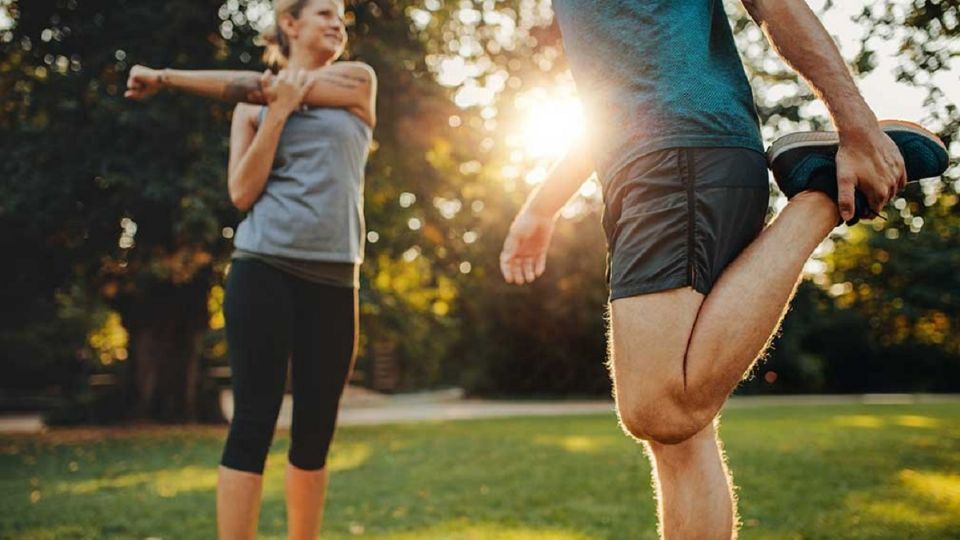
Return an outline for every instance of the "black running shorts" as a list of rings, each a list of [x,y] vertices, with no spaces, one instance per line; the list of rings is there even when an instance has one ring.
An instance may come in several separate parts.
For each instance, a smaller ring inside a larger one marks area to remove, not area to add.
[[[608,243],[608,277],[611,300],[683,287],[691,287],[704,295],[708,294],[721,273],[762,230],[766,218],[769,200],[767,164],[763,154],[750,148],[671,148],[646,154],[625,169],[605,187],[603,225]]]

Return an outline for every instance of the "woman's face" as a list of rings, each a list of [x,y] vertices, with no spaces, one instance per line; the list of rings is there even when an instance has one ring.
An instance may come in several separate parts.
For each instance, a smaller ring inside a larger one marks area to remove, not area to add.
[[[346,44],[347,38],[344,21],[344,11],[343,4],[335,0],[309,0],[301,12],[299,18],[289,21],[292,25],[291,31],[286,32],[291,38],[291,42],[311,51],[329,54],[335,59],[342,54]]]

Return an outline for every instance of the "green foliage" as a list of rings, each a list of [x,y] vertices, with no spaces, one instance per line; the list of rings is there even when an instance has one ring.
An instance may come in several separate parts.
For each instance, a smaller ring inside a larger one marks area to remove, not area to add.
[[[371,381],[373,348],[380,345],[394,350],[400,371],[397,390],[434,386],[442,380],[441,368],[457,338],[457,320],[452,316],[457,302],[456,259],[448,246],[454,234],[453,226],[447,225],[432,202],[436,197],[449,197],[457,191],[448,169],[435,163],[454,136],[446,122],[453,108],[446,94],[434,80],[426,64],[424,45],[415,33],[405,11],[407,3],[369,2],[351,6],[356,20],[351,32],[350,54],[371,64],[379,78],[378,119],[374,147],[367,171],[365,205],[367,227],[373,237],[367,243],[361,292],[362,330],[360,369],[365,372],[367,382]]]
[[[576,220],[561,220],[556,232],[545,275],[532,285],[521,287],[505,284],[500,276],[497,260],[491,257],[477,270],[473,280],[465,286],[461,311],[464,325],[462,381],[469,390],[488,395],[525,395],[548,394],[558,395],[609,394],[611,385],[606,367],[606,333],[605,241],[595,212]],[[496,235],[491,251],[499,250],[500,235]]]
[[[4,249],[19,256],[15,273],[24,286],[6,281],[3,288],[18,300],[14,307],[54,302],[56,292],[78,287],[118,310],[135,344],[141,334],[173,321],[154,321],[154,306],[170,295],[199,294],[200,308],[191,314],[188,306],[199,304],[196,299],[182,303],[179,321],[185,336],[206,332],[206,314],[202,303],[214,276],[211,264],[227,254],[231,244],[220,235],[223,225],[237,219],[226,197],[222,178],[227,146],[221,135],[229,116],[226,106],[163,96],[144,106],[122,99],[127,69],[131,62],[182,67],[222,67],[238,64],[239,49],[225,55],[225,40],[215,32],[220,1],[137,3],[107,0],[86,2],[41,1],[9,5],[16,24],[0,38],[0,64],[5,73],[0,108],[2,167],[3,225],[19,232],[4,239]],[[184,371],[183,386],[187,373],[198,369],[196,348],[171,335],[163,369]],[[50,342],[34,341],[30,350],[11,351],[4,363],[30,365],[50,348]],[[145,372],[161,369],[133,346],[128,369],[132,381]],[[10,324],[12,334],[30,332],[40,321],[29,317]],[[137,395],[143,410],[152,410],[155,393]],[[66,341],[73,350],[83,352],[85,339]],[[174,416],[192,417],[181,405]]]
[[[17,256],[0,270],[0,348],[7,387],[77,389],[88,372],[101,368],[86,341],[109,309],[120,312],[131,339],[130,359],[113,365],[127,389],[162,356],[165,370],[197,371],[210,362],[223,362],[222,329],[209,330],[208,294],[221,286],[232,245],[230,233],[241,217],[229,204],[225,184],[229,106],[169,93],[142,104],[121,98],[126,70],[134,63],[185,68],[263,69],[257,35],[264,25],[265,0],[137,2],[130,0],[8,0],[0,3],[15,23],[0,34],[0,227],[16,233],[0,236],[0,249]],[[379,122],[367,172],[366,213],[370,234],[362,277],[361,369],[368,383],[375,348],[394,350],[401,370],[398,390],[460,383],[475,392],[503,394],[606,394],[610,386],[605,371],[604,244],[598,224],[599,194],[577,196],[560,222],[544,279],[530,288],[507,287],[499,278],[497,255],[511,219],[532,185],[524,178],[550,164],[516,145],[533,89],[569,82],[557,31],[546,1],[427,2],[374,0],[350,3],[349,57],[370,63],[379,75]],[[954,167],[944,179],[909,188],[887,222],[860,226],[832,240],[833,250],[823,256],[826,272],[802,287],[777,345],[744,392],[857,391],[876,389],[954,389],[960,349],[958,320],[958,172]],[[949,143],[960,126],[960,113],[937,86],[935,72],[957,59],[958,7],[951,2],[885,2],[874,2],[863,15],[864,39],[852,62],[861,75],[875,68],[877,37],[898,42],[903,53],[897,77],[928,89],[930,123]],[[791,130],[828,127],[828,119],[811,113],[813,95],[774,54],[738,2],[727,2],[768,139]],[[160,331],[179,336],[168,349],[142,345]],[[462,76],[437,79],[445,62],[463,62]],[[140,411],[190,412],[157,403]],[[764,378],[769,370],[778,374],[773,385]]]
[[[861,225],[832,237],[822,258],[827,268],[814,280],[820,291],[803,286],[768,362],[746,386],[743,391],[942,391],[952,389],[960,371],[960,321],[957,316],[960,278],[955,270],[960,262],[960,218],[958,202],[960,171],[955,165],[940,179],[928,179],[908,187],[885,212],[887,219]],[[954,2],[903,2],[887,0],[868,4],[856,21],[863,29],[860,47],[852,59],[855,72],[862,77],[877,68],[877,48],[887,41],[898,44],[897,80],[927,90],[925,125],[938,132],[955,156],[960,148],[955,137],[960,127],[960,113],[939,85],[957,83],[940,73],[960,57],[960,7]],[[809,115],[810,92],[772,53],[758,32],[749,30],[750,23],[742,19],[735,23],[748,64],[767,137],[796,129],[829,127],[826,117]],[[779,382],[773,386],[762,381],[767,370],[779,373]],[[824,12],[832,8],[832,2],[825,3]]]
[[[836,300],[839,306],[854,309],[865,317],[875,338],[882,347],[904,350],[910,359],[917,360],[932,353],[950,364],[954,374],[960,367],[960,321],[956,304],[960,298],[960,276],[955,270],[960,264],[960,170],[955,165],[940,179],[929,179],[908,187],[887,211],[888,220],[860,228],[839,241],[830,261],[832,283],[841,285]],[[938,71],[954,64],[960,53],[957,39],[960,35],[960,7],[956,3],[914,2],[905,11],[886,1],[866,8],[863,15],[871,20],[863,39],[862,57],[868,55],[878,39],[897,39],[901,45],[902,57],[896,72],[897,79],[928,90],[926,105],[930,125],[938,128],[943,139],[955,155],[960,146],[955,138],[960,125],[960,112],[938,86]]]

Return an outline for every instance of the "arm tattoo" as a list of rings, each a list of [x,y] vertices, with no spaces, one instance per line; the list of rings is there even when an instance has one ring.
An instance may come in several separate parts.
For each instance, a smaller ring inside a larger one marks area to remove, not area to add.
[[[370,83],[368,78],[342,74],[328,73],[319,73],[318,78],[328,83],[342,88],[351,89],[356,89],[362,86],[365,86]]]
[[[243,102],[258,104],[263,104],[265,100],[258,77],[254,76],[240,76],[227,83],[222,92],[221,97],[226,101],[234,103]]]
[[[350,80],[362,84],[369,84],[369,76],[367,75],[362,76],[345,74],[335,74],[333,75],[345,79]]]

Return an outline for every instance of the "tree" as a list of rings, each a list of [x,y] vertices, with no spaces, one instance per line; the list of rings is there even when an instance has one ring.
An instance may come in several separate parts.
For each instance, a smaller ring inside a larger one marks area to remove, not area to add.
[[[223,134],[229,117],[226,106],[164,96],[145,106],[123,100],[122,93],[129,61],[183,67],[217,67],[242,64],[239,49],[229,55],[217,27],[220,2],[50,1],[11,4],[16,24],[4,32],[0,52],[5,73],[0,122],[3,126],[3,170],[4,220],[20,231],[15,248],[29,270],[36,269],[32,293],[51,298],[53,286],[65,291],[75,282],[119,311],[130,336],[129,382],[135,414],[163,419],[200,418],[200,342],[208,327],[207,292],[218,275],[214,265],[230,249],[221,224],[237,219],[224,194],[223,171],[226,155]]]

